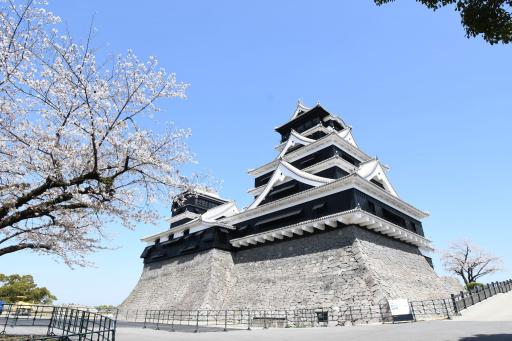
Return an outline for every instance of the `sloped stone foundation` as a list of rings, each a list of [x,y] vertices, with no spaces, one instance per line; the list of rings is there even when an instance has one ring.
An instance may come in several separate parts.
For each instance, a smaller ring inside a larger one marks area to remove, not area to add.
[[[265,244],[231,253],[214,249],[193,255],[184,256],[145,265],[140,279],[133,291],[121,305],[121,309],[193,309],[288,309],[354,306],[375,306],[394,298],[407,298],[411,301],[449,297],[449,293],[444,284],[417,248],[355,226],[348,226],[281,242]]]

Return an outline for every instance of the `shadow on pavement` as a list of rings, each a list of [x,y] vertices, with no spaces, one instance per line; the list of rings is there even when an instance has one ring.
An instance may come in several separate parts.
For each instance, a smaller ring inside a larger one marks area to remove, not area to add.
[[[479,334],[477,335],[460,338],[459,341],[512,341],[512,334]]]

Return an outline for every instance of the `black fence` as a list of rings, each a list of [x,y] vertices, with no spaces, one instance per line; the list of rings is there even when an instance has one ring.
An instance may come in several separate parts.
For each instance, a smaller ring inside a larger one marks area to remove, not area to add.
[[[121,321],[128,321],[139,324],[144,328],[162,329],[173,331],[178,330],[182,331],[186,330],[197,332],[207,329],[217,328],[223,330],[261,328],[316,327],[325,326],[339,326],[388,322],[393,322],[393,317],[387,303],[383,304],[363,306],[344,306],[325,308],[297,309],[247,310],[173,310],[119,311],[119,317]],[[445,318],[455,314],[448,298],[444,300],[437,300],[410,302],[410,306],[414,320],[423,320],[435,318]]]
[[[460,312],[460,311],[500,293],[504,293],[508,292],[512,290],[512,280],[500,282],[493,282],[486,285],[482,287],[477,285],[473,290],[464,292],[462,291],[458,294],[452,294],[451,298],[454,309],[456,313]]]
[[[344,306],[324,308],[297,309],[241,310],[178,310],[174,309],[160,310],[131,310],[105,311],[104,314],[116,314],[121,321],[134,323],[146,328],[200,332],[198,331],[215,329],[220,330],[261,328],[339,326],[361,324],[394,322],[396,318],[391,314],[389,304],[386,302],[381,304],[362,306]],[[459,315],[460,311],[499,293],[504,293],[512,290],[512,280],[502,282],[490,283],[484,287],[465,292],[443,299],[409,301],[410,315],[409,319],[414,321],[438,319],[450,319],[454,316]]]
[[[54,340],[115,341],[116,320],[98,313],[74,308],[39,305],[31,305],[5,304],[0,313],[0,334],[6,334],[9,327],[23,326],[26,327],[32,326],[34,327],[45,328],[46,333],[34,333],[44,335],[27,337],[27,340]],[[19,340],[24,340],[21,336]]]

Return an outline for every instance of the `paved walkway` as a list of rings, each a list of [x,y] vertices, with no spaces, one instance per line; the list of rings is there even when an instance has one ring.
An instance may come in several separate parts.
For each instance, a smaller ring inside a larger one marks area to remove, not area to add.
[[[305,341],[317,340],[326,341],[452,341],[512,341],[512,322],[475,322],[453,321],[430,321],[423,322],[389,325],[371,325],[347,327],[315,328],[280,328],[261,330],[263,329],[248,331],[244,330],[224,332],[204,333],[184,333],[135,328],[118,328],[116,335],[116,340],[121,341],[151,340],[158,341],[164,340],[179,341],[225,341],[280,341],[284,340]]]

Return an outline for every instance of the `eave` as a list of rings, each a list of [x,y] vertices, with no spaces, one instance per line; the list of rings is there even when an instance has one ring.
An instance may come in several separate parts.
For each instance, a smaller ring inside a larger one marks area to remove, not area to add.
[[[428,217],[429,214],[418,209],[387,192],[378,186],[370,182],[356,174],[351,174],[342,178],[322,186],[312,188],[289,196],[284,198],[269,202],[265,204],[252,209],[247,209],[238,214],[222,219],[222,221],[232,225],[256,217],[301,204],[301,203],[319,198],[345,190],[354,188],[373,197],[395,209],[418,220]]]
[[[338,167],[348,173],[354,172],[358,168],[353,165],[339,156],[340,155],[336,155],[330,158],[319,162],[303,169],[303,171],[313,174],[315,174],[324,170],[334,167]],[[259,195],[262,191],[265,188],[266,184],[255,188],[248,189],[248,193],[252,195]],[[286,180],[281,183],[285,183],[291,180]],[[276,162],[276,168],[278,163]]]
[[[327,135],[333,132],[335,130],[331,128],[323,126],[324,125],[320,123],[309,129],[300,133],[302,136],[306,136],[314,133],[318,131],[322,131],[323,132]],[[273,148],[279,152],[283,149],[287,142],[287,140],[283,142],[282,142],[278,145]]]
[[[280,228],[246,236],[230,240],[231,245],[236,248],[253,245],[262,244],[305,234],[311,234],[318,231],[339,227],[338,222],[345,225],[356,225],[404,242],[429,250],[434,250],[431,241],[417,234],[360,209],[355,209],[295,224]]]
[[[252,209],[256,207],[261,203],[276,184],[281,183],[287,178],[290,178],[315,187],[322,186],[335,180],[331,179],[314,175],[299,169],[286,162],[287,161],[280,160],[278,165],[273,175],[263,190],[250,206],[249,209]]]
[[[210,227],[217,226],[223,227],[229,229],[234,229],[234,227],[220,221],[205,221],[200,218],[194,220],[178,226],[174,228],[165,230],[156,234],[150,235],[139,239],[147,243],[152,243],[159,239],[167,237],[173,234],[177,234],[186,230],[197,227],[202,227],[202,226],[206,228]]]
[[[307,120],[308,116],[314,115],[316,111],[321,110],[319,114],[323,115],[323,117],[331,115],[332,116],[328,111],[324,109],[321,105],[317,104],[317,105],[310,109],[300,115],[293,117],[292,119],[285,123],[280,126],[276,127],[275,129],[278,133],[282,134],[284,130],[290,127],[298,121],[303,120]]]
[[[335,145],[349,154],[363,162],[373,159],[371,157],[356,147],[355,147],[337,134],[337,132],[332,132],[332,133],[323,137],[308,145],[293,151],[283,156],[284,160],[290,163],[307,156],[315,152],[331,145]],[[274,169],[279,160],[275,160],[255,169],[249,170],[248,174],[255,177],[268,173]]]
[[[186,211],[182,213],[171,217],[167,219],[170,224],[171,222],[171,224],[178,221],[189,218],[190,219],[194,219],[200,216],[200,214],[195,213],[188,211]]]

